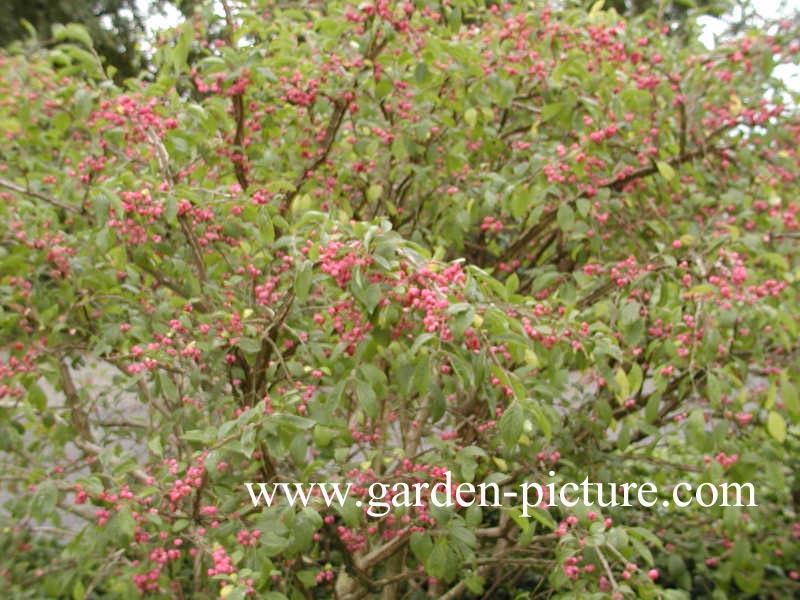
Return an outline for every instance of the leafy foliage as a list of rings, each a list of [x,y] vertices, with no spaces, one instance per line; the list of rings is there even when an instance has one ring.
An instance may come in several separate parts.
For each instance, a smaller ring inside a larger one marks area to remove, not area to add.
[[[456,2],[373,3],[309,3],[305,6],[207,6],[167,36],[155,55],[155,81],[122,89],[107,77],[86,30],[74,24],[59,30],[57,47],[0,56],[1,190],[0,439],[6,500],[1,584],[7,597],[339,598],[594,598],[785,597],[798,592],[798,301],[798,114],[774,68],[797,61],[797,29],[791,22],[742,35],[713,50],[666,35],[668,23],[620,18],[617,12]],[[494,483],[509,491],[528,481],[654,482],[665,495],[678,483],[754,483],[758,507],[668,506],[588,507],[582,502],[524,511],[512,501],[501,507],[427,506],[370,517],[366,491],[375,482],[440,482],[448,469],[455,482]],[[344,506],[252,506],[243,482],[353,482],[359,489]]]

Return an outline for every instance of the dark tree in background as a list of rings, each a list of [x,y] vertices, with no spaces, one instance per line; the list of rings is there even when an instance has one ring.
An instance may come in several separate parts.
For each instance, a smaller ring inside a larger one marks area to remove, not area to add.
[[[25,39],[29,34],[22,20],[29,22],[35,29],[39,38],[43,40],[51,39],[53,24],[74,22],[83,24],[92,36],[97,51],[105,60],[107,64],[116,68],[115,77],[122,79],[136,75],[143,65],[143,57],[137,49],[137,38],[144,32],[144,17],[138,9],[134,0],[97,0],[93,1],[75,0],[9,0],[5,10],[0,15],[0,45],[6,46],[17,40]]]
[[[59,23],[64,24],[72,22],[84,25],[91,36],[96,50],[106,64],[116,69],[114,77],[119,81],[138,75],[146,64],[146,59],[137,45],[144,32],[147,13],[161,12],[166,4],[172,4],[186,13],[192,11],[192,3],[178,0],[170,3],[165,0],[156,0],[138,5],[135,0],[7,0],[0,16],[0,46],[5,47],[15,41],[24,39],[30,35],[22,21],[32,24],[39,38],[44,41],[51,39],[53,25]],[[142,4],[148,4],[147,12],[142,11]]]

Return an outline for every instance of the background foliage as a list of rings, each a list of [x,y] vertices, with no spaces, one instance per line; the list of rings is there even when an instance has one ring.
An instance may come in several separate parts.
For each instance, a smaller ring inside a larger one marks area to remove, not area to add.
[[[554,9],[542,3],[497,5],[466,1],[389,3],[203,6],[162,40],[153,59],[154,77],[113,82],[85,27],[56,27],[48,48],[23,47],[1,56],[0,235],[0,446],[6,511],[0,517],[4,597],[369,598],[778,598],[798,594],[798,256],[798,121],[795,96],[772,74],[778,64],[797,64],[797,22],[743,32],[710,52],[653,11],[627,20],[611,9]],[[253,508],[243,482],[437,482],[446,468],[458,482],[496,481],[510,489],[525,481],[606,481],[654,481],[666,493],[678,482],[754,482],[759,507],[549,508],[524,519],[519,507],[473,509],[428,507],[371,518],[355,505]]]

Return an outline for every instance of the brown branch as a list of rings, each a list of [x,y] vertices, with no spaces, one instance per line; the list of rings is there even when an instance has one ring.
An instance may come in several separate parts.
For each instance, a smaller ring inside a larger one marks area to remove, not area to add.
[[[271,322],[262,335],[261,347],[255,361],[252,371],[255,376],[253,389],[251,391],[254,401],[264,395],[265,391],[266,377],[266,372],[273,350],[276,350],[276,342],[280,327],[287,318],[292,306],[295,296],[293,291],[289,291],[285,296],[279,309]]]
[[[294,182],[294,189],[288,192],[282,201],[279,208],[280,214],[283,215],[288,211],[292,201],[300,191],[303,186],[309,178],[310,174],[326,160],[331,150],[337,134],[340,128],[347,110],[347,102],[342,98],[333,99],[334,105],[334,109],[327,126],[322,142],[322,150],[316,158],[299,173]]]
[[[70,412],[70,423],[76,435],[72,442],[87,455],[96,458],[103,452],[103,448],[97,444],[91,431],[88,416],[81,406],[81,400],[65,358],[63,356],[58,359],[59,372],[62,390],[66,399],[66,404]],[[130,471],[140,482],[149,484],[150,478],[145,472],[138,468]],[[100,468],[96,461],[92,461],[89,466],[93,472],[99,472]]]
[[[245,121],[245,114],[243,93],[233,94],[232,101],[233,114],[236,125],[234,137],[234,145],[242,151],[241,157],[232,161],[234,165],[234,171],[238,182],[244,191],[249,187],[249,182],[246,175],[244,150],[243,145]]]
[[[577,303],[578,310],[583,310],[591,306],[617,287],[613,281],[608,281],[595,290],[588,296]]]
[[[294,181],[294,189],[288,192],[281,202],[279,207],[279,211],[282,216],[288,211],[292,201],[298,194],[304,184],[308,181],[310,173],[315,170],[327,159],[347,111],[348,103],[343,97],[332,99],[334,108],[325,131],[322,142],[322,150],[314,160],[303,168]],[[376,44],[374,35],[373,40],[369,49],[364,56],[367,61],[374,61],[388,43],[388,38]],[[356,90],[358,81],[354,78],[351,89]]]
[[[70,424],[77,435],[80,439],[93,444],[95,441],[90,428],[88,416],[81,406],[81,400],[64,357],[60,357],[58,362],[61,386],[65,396],[67,408],[70,410]]]
[[[178,295],[188,299],[193,296],[179,283],[163,273],[145,261],[138,262],[134,260],[133,254],[130,248],[127,248],[128,259],[154,278],[159,284],[171,290]],[[202,312],[209,312],[213,309],[206,300],[200,299],[194,301],[193,306]]]
[[[547,228],[556,220],[557,210],[554,209],[547,213],[535,224],[529,228],[514,242],[504,251],[498,259],[498,262],[509,262],[514,259],[535,239],[544,233]]]
[[[236,179],[243,190],[247,190],[249,183],[246,174],[244,159],[243,145],[245,125],[245,106],[243,93],[237,93],[232,96],[232,109],[234,120],[236,125],[233,142],[234,146],[242,151],[241,159],[236,159],[232,158],[232,162]],[[227,0],[221,0],[221,4],[225,15],[226,26],[225,40],[231,48],[235,47],[234,37],[235,25],[235,21],[231,10]]]
[[[684,398],[679,392],[680,384],[690,375],[688,371],[670,381],[665,389],[661,394],[662,398],[668,400],[659,411],[655,424],[661,423],[665,417],[679,406]],[[613,417],[617,420],[642,409],[647,403],[652,394],[630,406],[619,406],[613,410]],[[692,385],[696,385],[706,378],[706,371],[702,370],[691,373],[691,379]],[[574,436],[575,444],[579,444],[592,434],[591,430],[584,428]],[[631,437],[630,442],[634,443],[646,437],[648,433],[638,430]]]
[[[380,563],[397,552],[401,547],[405,545],[411,535],[410,528],[406,530],[361,558],[355,558],[355,563],[358,568],[365,571]]]
[[[559,234],[559,230],[553,230],[550,235],[538,248],[529,263],[530,267],[535,267],[546,251],[557,238]],[[517,293],[524,294],[529,292],[534,282],[534,277],[530,276],[520,287]]]
[[[658,172],[658,168],[656,164],[635,171],[614,181],[605,183],[601,187],[610,189],[616,192],[621,191],[628,183],[654,174]],[[665,162],[671,166],[675,167],[694,159],[706,156],[710,152],[705,148],[699,148],[691,152],[673,157]]]
[[[528,244],[542,234],[556,220],[557,210],[552,210],[546,214],[535,224],[529,228],[501,254],[497,262],[508,262],[518,256]],[[707,144],[735,126],[725,125],[710,133],[703,144],[692,152],[682,152],[666,161],[671,166],[675,167],[695,159],[719,152],[725,148],[709,148]],[[599,186],[617,192],[621,191],[626,184],[658,172],[657,164],[652,164],[613,181],[609,181]],[[585,191],[568,203],[571,207],[577,199],[586,197]]]
[[[198,277],[201,288],[205,286],[207,280],[206,273],[205,263],[200,246],[194,233],[191,228],[186,215],[178,215],[178,221],[183,234],[189,245],[195,267],[198,273]]]
[[[81,214],[82,211],[68,204],[64,203],[50,195],[32,190],[28,187],[24,187],[6,179],[0,177],[0,187],[41,200],[53,206],[74,214]]]
[[[192,257],[192,261],[197,271],[198,278],[201,288],[205,286],[206,280],[206,270],[201,248],[193,231],[189,222],[188,217],[184,214],[180,214],[177,218],[182,232],[189,246]],[[177,184],[177,179],[172,171],[170,167],[170,157],[162,141],[152,128],[147,130],[148,139],[154,148],[157,160],[162,177],[172,185]]]
[[[497,560],[504,557],[512,551],[519,549],[516,545],[512,546],[506,537],[500,537],[495,545],[495,549],[490,558],[502,564],[505,561]],[[466,590],[466,584],[463,579],[445,593],[440,596],[440,600],[454,600],[462,596]],[[476,571],[476,574],[480,576],[488,576],[494,569],[493,563],[481,565]],[[507,513],[502,513],[502,519],[500,527],[507,531],[510,523],[508,519]]]

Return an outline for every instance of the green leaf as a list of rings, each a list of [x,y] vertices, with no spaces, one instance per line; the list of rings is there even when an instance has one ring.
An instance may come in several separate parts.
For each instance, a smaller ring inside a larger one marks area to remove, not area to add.
[[[529,508],[528,514],[532,518],[551,531],[556,529],[557,525],[555,521],[548,511],[542,508],[537,507]]]
[[[645,560],[646,563],[650,566],[654,565],[654,560],[651,552],[647,546],[639,540],[629,536],[628,542],[629,541],[633,547],[633,548],[638,555]]]
[[[133,538],[135,527],[135,521],[132,515],[132,512],[130,506],[123,506],[116,515],[114,519],[116,527],[121,534],[130,539]]]
[[[464,583],[466,587],[472,594],[479,595],[484,591],[485,579],[476,573],[472,573],[464,578]]]
[[[733,563],[735,569],[743,569],[748,568],[751,558],[750,546],[748,540],[744,537],[739,537],[733,545],[731,557],[732,557]]]
[[[513,273],[506,279],[505,286],[509,294],[512,294],[518,290],[520,282],[517,273]]]
[[[148,448],[154,456],[159,457],[163,457],[163,449],[160,437],[156,436],[148,440],[147,444]]]
[[[188,519],[178,519],[173,523],[172,530],[173,533],[179,533],[188,527],[192,522]]]
[[[382,294],[381,286],[376,283],[371,283],[364,291],[362,300],[367,310],[368,314],[372,314],[381,300]]]
[[[189,55],[194,37],[194,28],[190,20],[186,20],[182,28],[181,33],[175,48],[172,52],[173,66],[176,72],[181,72],[186,68]]]
[[[623,325],[628,325],[640,321],[640,314],[641,308],[638,302],[626,302],[621,309],[620,319]]]
[[[437,579],[441,579],[448,582],[453,580],[457,575],[459,564],[458,558],[448,544],[446,538],[439,538],[434,545],[433,549],[425,563],[426,572]]]
[[[433,543],[430,534],[419,532],[414,532],[411,536],[409,542],[411,550],[414,555],[420,562],[425,563],[433,550]]]
[[[559,206],[557,213],[557,221],[559,226],[562,231],[566,232],[572,228],[574,224],[574,219],[575,217],[573,209],[566,203],[564,203]]]
[[[541,112],[541,118],[542,122],[546,122],[558,115],[564,110],[564,103],[551,103],[543,105]]]
[[[234,586],[233,584],[227,584],[221,588],[219,596],[221,599],[228,600],[245,600],[247,592],[246,588],[238,585]]]
[[[780,390],[782,401],[789,412],[795,418],[800,417],[800,401],[798,398],[798,394],[796,386],[791,381],[786,380],[782,382]]]
[[[414,75],[415,79],[418,84],[424,84],[427,80],[429,76],[429,70],[427,64],[423,62],[421,62],[416,65]]]
[[[174,195],[170,194],[166,199],[164,207],[164,217],[167,223],[174,224],[177,222],[177,203]]]
[[[27,395],[28,401],[31,405],[31,406],[37,410],[42,411],[47,407],[47,399],[45,393],[37,383],[33,383],[27,387]]]
[[[278,413],[277,412],[269,416],[270,421],[292,430],[304,430],[309,429],[314,426],[315,422],[311,419],[284,412]]]
[[[376,365],[367,363],[360,366],[359,369],[360,374],[376,389],[381,389],[385,387],[387,383],[387,378],[385,373],[378,367]]]
[[[476,109],[472,108],[468,108],[464,114],[464,119],[467,124],[471,127],[475,127],[477,120],[477,113]]]
[[[73,600],[86,600],[86,591],[82,581],[79,578],[74,584],[72,588],[72,596]]]
[[[747,569],[734,569],[733,574],[733,579],[736,584],[745,594],[756,594],[761,591],[762,583],[764,575],[763,568],[755,568],[755,565],[749,564]]]
[[[256,429],[251,425],[245,428],[240,441],[240,448],[243,455],[248,458],[251,458],[256,448]]]
[[[643,379],[643,373],[641,368],[638,363],[633,363],[630,371],[627,375],[630,386],[631,393],[637,393],[642,385]]]
[[[56,41],[79,41],[88,48],[93,48],[92,40],[85,26],[77,23],[70,23],[66,25],[54,24],[52,28],[53,38]]]
[[[252,338],[244,337],[239,340],[237,344],[240,349],[247,353],[251,354],[255,354],[259,352],[261,347],[261,342]]]
[[[517,442],[523,431],[524,421],[524,415],[521,407],[518,401],[514,401],[504,412],[499,424],[500,434],[505,446],[509,448],[513,447]]]
[[[645,408],[645,421],[650,424],[655,422],[659,414],[661,395],[657,393],[653,393],[649,395]]]
[[[166,399],[172,402],[176,402],[180,399],[178,390],[172,379],[166,371],[160,371],[158,374],[162,392]]]
[[[671,165],[664,161],[657,161],[656,166],[659,173],[663,178],[671,182],[675,179],[676,175],[675,171]]]
[[[590,17],[595,17],[603,10],[604,0],[598,0],[593,3],[590,9],[589,14]]]
[[[700,451],[703,452],[711,441],[705,434],[705,422],[704,411],[698,408],[691,411],[688,420],[686,432],[687,438],[690,444]]]
[[[614,380],[618,389],[617,398],[621,405],[630,395],[631,391],[630,384],[626,375],[626,374],[622,368],[618,368],[615,373]]]
[[[374,184],[368,187],[366,194],[367,200],[370,202],[374,202],[382,196],[383,192],[383,186],[379,184]]]
[[[782,415],[775,411],[770,411],[767,419],[766,428],[770,435],[779,442],[782,443],[786,440],[787,428],[786,423]]]
[[[313,272],[312,271],[313,266],[311,262],[305,260],[300,267],[297,272],[294,285],[294,288],[296,299],[301,302],[305,300],[309,293],[311,285]]]
[[[46,481],[38,485],[30,504],[31,515],[40,523],[52,517],[55,509],[58,498],[58,491],[56,485],[52,482]]]
[[[365,381],[356,381],[356,393],[359,404],[366,414],[373,419],[377,418],[379,413],[379,408],[375,392],[370,384]]]

